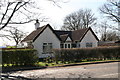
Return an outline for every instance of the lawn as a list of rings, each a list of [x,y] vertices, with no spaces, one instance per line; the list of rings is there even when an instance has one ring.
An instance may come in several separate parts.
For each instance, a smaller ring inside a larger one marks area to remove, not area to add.
[[[83,60],[80,62],[73,62],[69,63],[69,62],[62,63],[60,60],[57,65],[55,62],[52,63],[40,62],[35,65],[42,66],[60,66],[72,64],[76,64],[87,63],[98,62],[111,61],[120,61],[120,60],[95,60],[91,61]]]
[[[62,63],[60,60],[58,63],[52,62],[51,63],[45,62],[39,62],[34,64],[36,65],[32,65],[35,67],[35,66],[40,67],[45,67],[49,66],[47,67],[58,66],[62,66],[67,65],[76,64],[89,63],[98,62],[111,61],[120,61],[120,58],[119,60],[113,59],[115,60],[93,60],[91,61],[83,60],[79,62],[66,62]],[[4,67],[12,67],[17,65],[13,64],[15,65],[12,64],[4,64]],[[1,68],[3,66],[1,65],[0,65]],[[19,66],[18,64],[17,66]],[[22,67],[22,66],[21,65],[21,67]],[[31,66],[31,67],[32,67],[33,66]]]

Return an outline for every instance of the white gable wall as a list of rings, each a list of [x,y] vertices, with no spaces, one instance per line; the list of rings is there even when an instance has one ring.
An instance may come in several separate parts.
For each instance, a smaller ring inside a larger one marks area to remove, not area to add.
[[[68,41],[72,41],[70,37],[69,37],[65,40]]]
[[[33,43],[34,47],[39,53],[39,57],[41,58],[49,56],[49,54],[42,54],[43,52],[43,43],[52,43],[52,47],[55,48],[60,48],[60,41],[59,40],[51,30],[48,26],[40,35]]]
[[[72,44],[72,41],[70,37],[68,36],[64,44],[64,48],[70,48],[72,47],[71,42]],[[65,46],[66,44],[66,47]],[[69,45],[71,46],[68,46]]]
[[[80,43],[80,47],[83,48],[87,47],[86,46],[86,43],[91,43],[91,41],[93,45],[91,46],[93,47],[97,47],[98,46],[98,42],[95,37],[90,30],[89,30],[84,37]]]

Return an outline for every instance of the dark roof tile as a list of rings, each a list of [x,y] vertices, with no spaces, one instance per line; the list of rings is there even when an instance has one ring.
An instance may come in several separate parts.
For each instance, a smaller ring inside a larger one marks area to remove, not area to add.
[[[60,37],[63,43],[64,42],[65,42],[68,37],[68,34],[62,34],[64,35],[60,35]]]
[[[84,28],[86,29],[81,29],[73,31],[72,32],[72,37],[73,41],[80,41],[85,33],[87,32],[88,28]]]
[[[36,30],[35,30],[32,32],[26,37],[22,40],[22,42],[29,41],[34,39],[45,27],[46,26],[41,26],[43,27],[40,27]]]

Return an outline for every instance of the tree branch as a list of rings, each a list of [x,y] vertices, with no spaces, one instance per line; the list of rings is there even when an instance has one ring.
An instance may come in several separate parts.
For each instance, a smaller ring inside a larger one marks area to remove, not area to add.
[[[9,2],[6,9],[6,10],[1,19],[0,25],[1,25],[3,20],[4,20],[4,18],[8,11],[10,4]]]
[[[16,11],[17,7],[20,3],[18,2],[15,7],[12,13],[11,14],[11,15],[5,24],[1,27],[0,28],[1,31],[6,25],[7,27],[7,25],[13,16]]]
[[[16,9],[17,12],[21,7],[22,7],[28,3],[30,2],[28,1],[29,2],[25,2]],[[21,3],[23,2],[18,2]]]

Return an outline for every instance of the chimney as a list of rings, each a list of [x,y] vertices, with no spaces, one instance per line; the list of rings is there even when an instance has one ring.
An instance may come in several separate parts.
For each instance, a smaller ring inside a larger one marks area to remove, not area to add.
[[[37,18],[35,25],[35,29],[37,30],[38,29],[40,24],[38,19]]]

